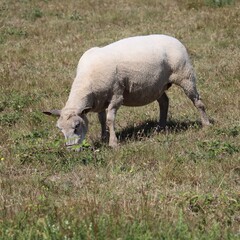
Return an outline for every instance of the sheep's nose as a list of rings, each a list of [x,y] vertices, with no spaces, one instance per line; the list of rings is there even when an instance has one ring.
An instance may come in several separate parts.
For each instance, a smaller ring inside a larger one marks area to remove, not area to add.
[[[71,137],[67,137],[66,140],[66,145],[68,146],[72,146],[78,144],[79,140],[79,137],[78,136],[75,136]]]

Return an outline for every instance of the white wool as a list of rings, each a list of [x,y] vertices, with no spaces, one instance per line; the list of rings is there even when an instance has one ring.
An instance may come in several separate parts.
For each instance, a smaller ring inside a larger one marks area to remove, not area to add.
[[[157,99],[164,90],[164,86],[168,83],[178,83],[189,74],[188,71],[193,71],[185,47],[175,38],[164,35],[151,35],[149,36],[141,36],[124,39],[101,48],[93,48],[87,51],[82,57],[79,62],[77,70],[77,75],[72,86],[71,93],[66,107],[84,108],[86,106],[80,106],[85,96],[93,94],[92,111],[98,112],[104,109],[104,102],[109,101],[115,90],[120,92],[118,93],[123,95],[123,105],[134,106],[139,106],[147,104]],[[172,72],[178,75],[177,78]]]

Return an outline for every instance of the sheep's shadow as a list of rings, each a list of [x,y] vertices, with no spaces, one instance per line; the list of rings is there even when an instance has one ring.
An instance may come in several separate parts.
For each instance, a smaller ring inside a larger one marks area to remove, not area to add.
[[[144,138],[148,138],[152,136],[153,134],[157,132],[168,133],[176,133],[184,131],[186,131],[191,128],[199,128],[202,126],[200,121],[182,121],[170,120],[167,122],[167,126],[165,130],[163,130],[159,129],[159,121],[148,120],[143,122],[139,125],[137,126],[130,126],[125,128],[117,133],[117,138],[118,138],[120,142],[125,142],[131,139],[134,140],[140,140]]]
[[[129,141],[140,141],[145,138],[149,138],[153,136],[155,134],[159,132],[164,134],[165,133],[177,133],[181,132],[186,131],[191,128],[197,129],[201,127],[202,125],[200,121],[192,121],[188,120],[182,121],[172,120],[172,119],[167,122],[167,126],[165,130],[159,130],[159,122],[157,121],[151,120],[147,120],[143,122],[136,126],[131,125],[117,132],[116,134],[119,142],[122,143]],[[99,141],[95,141],[94,144],[95,147],[98,148],[102,146],[103,142]],[[106,142],[103,144],[107,144]]]

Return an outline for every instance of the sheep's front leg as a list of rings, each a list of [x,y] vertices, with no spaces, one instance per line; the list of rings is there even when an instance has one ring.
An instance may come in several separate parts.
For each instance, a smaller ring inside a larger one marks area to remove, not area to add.
[[[108,138],[108,132],[106,130],[106,112],[105,110],[103,111],[98,113],[98,118],[101,125],[101,137],[102,141],[106,141]]]
[[[116,113],[116,109],[108,109],[107,118],[107,123],[109,130],[110,137],[109,138],[109,146],[114,148],[115,147],[117,146],[117,139],[115,131],[115,121]]]
[[[121,105],[123,100],[123,97],[121,96],[117,97],[115,96],[112,100],[108,107],[107,112],[107,125],[109,129],[109,135],[110,133],[109,142],[109,146],[113,147],[113,148],[117,147],[117,139],[115,131],[115,122],[116,114],[118,109]]]

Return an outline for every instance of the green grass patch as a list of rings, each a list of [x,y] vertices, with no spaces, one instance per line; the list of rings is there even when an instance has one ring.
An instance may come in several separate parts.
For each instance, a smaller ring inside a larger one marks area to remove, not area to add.
[[[143,0],[65,1],[60,0],[42,1],[16,1],[11,0],[0,2],[0,195],[0,239],[156,239],[239,239],[240,229],[240,200],[239,195],[240,173],[240,145],[239,78],[240,54],[239,1],[224,0],[168,1]],[[66,102],[80,56],[89,48],[104,45],[125,37],[150,34],[154,33],[168,34],[179,38],[186,46],[190,54],[197,76],[197,86],[213,125],[203,129],[199,123],[199,116],[192,104],[178,88],[174,86],[167,91],[170,100],[168,130],[159,134],[156,130],[159,112],[157,103],[138,108],[122,107],[118,112],[116,122],[117,134],[120,144],[116,150],[110,149],[107,144],[100,141],[100,126],[95,113],[89,113],[89,130],[81,152],[69,151],[65,146],[65,139],[55,126],[57,119],[43,115],[42,111],[62,108]]]

